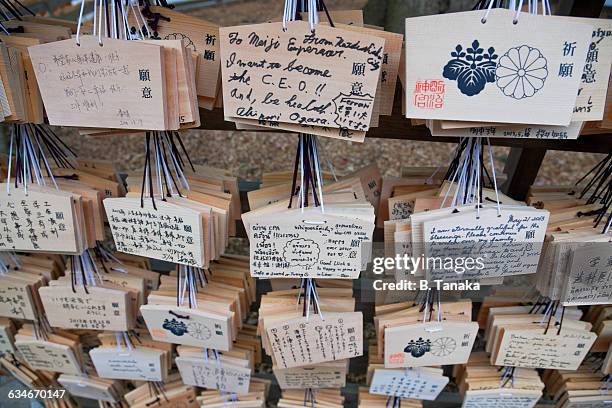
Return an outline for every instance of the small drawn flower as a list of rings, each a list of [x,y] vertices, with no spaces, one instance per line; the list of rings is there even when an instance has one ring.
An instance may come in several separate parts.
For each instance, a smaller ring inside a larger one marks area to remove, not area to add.
[[[538,49],[525,45],[518,47],[512,48],[500,58],[495,73],[497,78],[496,83],[506,96],[509,96],[515,99],[521,99],[533,96],[543,87],[548,74],[547,61]]]
[[[455,58],[451,60],[445,65],[443,72],[443,76],[448,79],[457,81],[458,88],[464,94],[468,96],[473,96],[479,94],[484,88],[486,84],[495,82],[495,71],[496,63],[494,62],[498,57],[493,47],[489,47],[486,54],[477,40],[474,40],[471,47],[469,47],[464,51],[462,45],[457,45],[455,49],[450,55]]]

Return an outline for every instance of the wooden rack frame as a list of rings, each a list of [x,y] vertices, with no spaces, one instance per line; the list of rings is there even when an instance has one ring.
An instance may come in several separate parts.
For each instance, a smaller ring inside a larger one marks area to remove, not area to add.
[[[536,139],[502,138],[490,138],[491,145],[524,148],[583,152],[606,153],[612,151],[612,133],[604,134],[582,135],[576,140]],[[395,139],[447,143],[455,143],[459,142],[459,137],[444,137],[432,136],[429,130],[424,126],[412,126],[409,119],[405,118],[399,113],[394,112],[392,116],[380,116],[378,127],[369,129],[365,138]],[[200,115],[202,123],[200,129],[209,130],[244,131],[236,128],[234,122],[224,122],[223,109],[218,108],[211,111],[200,109]],[[263,132],[273,131],[281,133],[286,131],[262,128]]]
[[[512,147],[507,167],[508,179],[503,188],[504,192],[513,198],[523,200],[526,196],[529,188],[535,180],[547,150],[573,151],[578,152],[607,153],[612,152],[612,133],[591,135],[582,135],[576,140],[532,139],[490,138],[491,145]],[[449,143],[458,143],[459,137],[434,137],[425,126],[412,126],[409,119],[405,118],[401,113],[401,93],[399,82],[396,90],[393,116],[381,116],[378,127],[369,130],[366,137],[373,138],[395,139]],[[222,108],[209,111],[201,109],[200,113],[202,121],[201,129],[214,130],[237,130],[233,122],[225,122]],[[606,0],[574,0],[569,16],[599,18]]]

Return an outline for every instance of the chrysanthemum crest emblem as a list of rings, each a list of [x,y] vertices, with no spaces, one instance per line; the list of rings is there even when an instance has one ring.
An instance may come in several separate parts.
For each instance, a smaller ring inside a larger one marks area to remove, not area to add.
[[[512,48],[503,55],[499,60],[495,73],[497,78],[496,83],[505,95],[517,99],[521,99],[533,96],[542,88],[548,75],[547,60],[538,49],[525,45]]]

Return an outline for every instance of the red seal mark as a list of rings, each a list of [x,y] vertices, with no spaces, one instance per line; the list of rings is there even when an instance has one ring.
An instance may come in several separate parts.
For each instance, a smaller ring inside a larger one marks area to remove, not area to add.
[[[422,81],[416,81],[414,92],[414,107],[421,109],[438,109],[443,108],[445,88],[444,80],[426,80]]]
[[[397,353],[389,355],[389,363],[394,364],[400,364],[404,363],[404,353]]]

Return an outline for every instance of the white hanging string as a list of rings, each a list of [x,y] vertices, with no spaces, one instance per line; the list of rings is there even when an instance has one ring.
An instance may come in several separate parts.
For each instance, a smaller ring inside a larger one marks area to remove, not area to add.
[[[299,138],[300,154],[300,184],[299,197],[301,211],[303,214],[304,210],[305,194],[309,193],[305,191],[304,184],[304,155],[303,140],[304,136],[300,134]]]
[[[489,0],[489,3],[486,11],[482,19],[481,18],[481,23],[485,24],[487,21],[489,15],[495,2],[495,0]]]
[[[129,350],[132,351],[133,347],[132,343],[131,342],[127,333],[128,332],[122,332],[124,339],[126,345]]]
[[[182,280],[183,282],[181,291],[180,304],[183,305],[184,303],[185,296],[187,287],[187,283],[188,279],[187,278],[187,274],[185,270],[184,272],[184,268],[179,268],[179,275],[183,275],[181,274],[184,273],[184,276],[182,276]]]
[[[85,275],[88,285],[93,286],[97,286],[97,285],[93,271],[90,267],[84,254],[80,254],[82,255],[79,255],[80,261],[82,262],[81,267]]]
[[[26,165],[26,156],[24,153],[23,158],[23,172],[22,170],[23,178],[23,183],[24,193],[27,197],[27,182],[29,175],[28,167]],[[22,151],[25,151],[25,139],[22,134],[21,138],[22,140]],[[19,132],[21,133],[21,128],[19,128]]]
[[[93,7],[94,5],[93,12],[93,22],[92,35],[94,35],[95,36],[97,32],[97,25],[98,17],[97,19],[98,9],[98,0],[93,0]]]
[[[85,252],[87,253],[89,259],[88,261],[92,267],[93,270],[96,274],[101,284],[102,282],[103,284],[103,279],[101,275],[94,259],[91,253],[91,250],[87,249]]]
[[[462,168],[460,177],[458,182],[455,187],[455,191],[452,202],[451,206],[456,208],[457,204],[457,200],[459,196],[460,190],[463,192],[463,182],[469,162],[471,158],[469,153],[472,149],[472,146],[474,142],[472,137],[468,142],[468,146],[466,147],[464,155],[464,159],[462,163]]]
[[[506,367],[505,373],[504,374],[500,381],[500,388],[503,388],[505,383],[505,380],[510,373],[512,369],[511,367]],[[511,380],[511,385],[513,388],[514,384],[514,377],[512,377]]]
[[[117,258],[103,246],[99,244],[98,249],[103,258],[107,259],[107,261],[117,262],[115,263],[123,264],[123,262]]]
[[[325,211],[323,199],[322,182],[319,158],[318,155],[318,151],[317,147],[318,143],[317,137],[313,135],[312,137],[313,153],[314,151],[315,170],[317,179],[317,183],[319,194],[319,200],[321,208],[321,212],[325,214]]]
[[[197,290],[195,280],[195,275],[194,271],[195,271],[193,267],[188,266],[187,268],[188,268],[190,275],[190,286],[191,284],[190,293],[192,305],[194,308],[198,308],[197,297]]]
[[[481,183],[482,169],[484,164],[481,160],[483,155],[482,148],[482,139],[479,139],[477,157],[477,166],[475,167],[476,177],[476,182],[474,194],[475,200],[478,206],[478,212],[481,205]]]
[[[144,182],[144,195],[148,197],[150,197],[152,194],[150,187],[148,182]],[[145,166],[144,167],[144,180],[149,180],[151,176],[149,169],[149,165]],[[150,164],[150,149],[149,147],[149,152],[147,160],[148,160]]]
[[[283,19],[282,18],[283,31],[286,31],[287,29],[288,22],[294,21],[297,11],[297,0],[285,0],[284,4]],[[308,21],[310,25],[311,32],[315,32],[315,27],[319,21],[316,0],[307,0],[307,6],[308,10],[307,11]],[[304,2],[305,1],[301,0],[301,10],[304,11]]]
[[[466,196],[464,201],[463,199],[463,204],[471,204],[473,201],[473,189],[475,184],[476,174],[478,170],[477,164],[478,163],[474,164],[474,155],[472,158],[472,166],[470,171],[469,178],[466,188]],[[478,150],[477,152],[478,144],[478,140],[477,138],[474,150],[476,162],[478,159]]]
[[[182,280],[182,265],[179,265],[178,271],[177,274],[178,275],[177,282],[177,289],[178,287],[177,294],[177,301],[179,305],[182,305],[182,297],[181,297],[179,292],[182,286],[181,284]]]
[[[440,322],[441,322],[441,295],[439,289],[437,293],[438,295],[438,300],[437,321]]]
[[[465,159],[463,155],[459,158],[459,162],[452,177],[446,192],[442,203],[440,208],[444,208],[447,199],[456,179],[461,167],[462,160],[464,160]]]
[[[122,0],[120,3],[121,7],[121,15],[123,23],[122,25],[123,35],[123,39],[125,40],[129,40],[130,33],[129,24],[127,16],[127,12],[126,12],[124,4]]]
[[[463,163],[463,167],[458,181],[455,187],[455,190],[453,198],[452,206],[455,207],[460,203],[464,203],[464,185],[466,176],[466,172],[470,158],[466,156],[466,160]]]
[[[497,207],[498,217],[501,217],[501,210],[500,205],[499,194],[496,180],[496,176],[494,163],[493,158],[493,150],[491,146],[489,138],[487,136],[487,142],[489,153],[490,162],[491,164],[492,176],[494,187],[496,198],[496,203]]]
[[[115,332],[114,335],[115,333],[116,344],[116,348],[120,350],[123,348],[121,342],[122,344],[121,337],[121,336],[119,332]]]
[[[79,47],[80,45],[80,33],[82,24],[85,1],[86,0],[81,0],[81,4],[77,25],[76,39],[76,43]]]
[[[111,30],[111,36],[114,40],[118,38],[118,28],[116,23],[117,21],[117,16],[116,11],[117,13],[116,6],[116,2],[112,0],[111,9],[111,23],[112,21]]]
[[[11,174],[12,163],[13,149],[13,145],[15,137],[14,132],[14,127],[11,127],[10,138],[9,156],[8,159],[7,180],[6,189],[6,193],[10,196]]]
[[[455,147],[450,153],[447,160],[445,161],[447,162],[451,161],[453,157],[455,157],[458,151],[460,146],[463,142],[464,138],[462,137],[461,136],[459,143]],[[445,164],[439,164],[436,168],[434,172],[430,175],[426,181],[426,184],[432,184],[434,176],[441,170],[444,165]]]
[[[46,184],[40,172],[40,168],[37,161],[32,148],[30,139],[28,135],[23,135],[24,141],[25,150],[24,152],[25,156],[29,158],[29,162],[32,170],[32,174],[36,181],[37,185],[44,185]]]
[[[109,24],[108,15],[108,11],[109,13],[107,2],[106,4],[106,0],[104,0],[104,37],[110,37],[109,29],[108,22]]]
[[[142,13],[141,9],[137,6],[136,8],[140,16],[142,22],[147,34],[147,37],[150,38],[154,35],[153,34],[150,29],[150,28],[146,19]]]
[[[3,274],[7,273],[13,268],[17,269],[21,268],[21,263],[16,256],[12,251],[4,251],[0,253],[0,269]]]
[[[48,174],[56,189],[59,189],[54,176],[51,170],[50,166],[48,162],[45,154],[40,154],[42,158]],[[40,144],[39,139],[36,135],[34,138],[36,142],[38,149],[38,151],[42,153],[44,151],[43,150]],[[33,125],[29,124],[29,126],[32,131],[33,127]]]
[[[163,156],[162,153],[161,145],[163,142],[159,136],[158,138],[158,147],[160,160],[162,165],[163,175],[165,175],[165,178],[167,186],[169,187],[170,193],[173,197],[175,194],[172,179],[172,178],[168,169],[168,167],[166,161]]]
[[[21,263],[14,252],[10,251],[11,252],[7,252],[9,258],[13,265],[17,268],[21,268]]]
[[[26,145],[28,146],[29,154],[31,158],[32,167],[37,180],[37,184],[41,185],[46,186],[46,182],[40,166],[40,162],[36,156],[34,146],[32,142],[32,138],[28,135],[26,138]]]
[[[9,268],[5,262],[3,258],[3,253],[0,253],[0,275],[4,275],[9,272]]]
[[[428,288],[426,294],[425,305],[423,315],[423,323],[427,322],[426,321],[426,318],[429,305],[429,300],[431,289]]]
[[[296,14],[292,13],[293,9],[293,4],[296,0],[285,0],[284,6],[283,21],[282,19],[283,26],[283,30],[286,31],[287,29],[287,22],[289,21],[293,21],[295,15]]]
[[[311,279],[312,283],[311,285],[312,293],[312,294],[316,308],[321,319],[321,320],[325,320],[324,316],[319,303],[319,299],[316,290],[314,279]]]
[[[154,137],[154,154],[156,165],[156,177],[159,191],[160,199],[164,199],[165,198],[163,188],[162,175],[160,162],[161,160],[159,156],[160,154],[158,147],[158,143],[156,142]]]
[[[135,10],[133,2],[133,0],[128,0],[129,2],[130,7],[134,16],[136,22],[136,26],[137,26],[141,37],[139,38],[144,39],[146,38],[142,30],[142,26],[139,21],[139,17]]]
[[[544,313],[540,322],[540,325],[543,325],[549,313],[550,312],[551,312],[554,301],[550,301]]]
[[[201,268],[197,268],[198,274],[199,274],[202,286],[208,285],[207,284],[207,280],[205,274],[205,273]]]
[[[170,143],[168,132],[163,132],[162,138],[170,153],[172,167],[173,167],[175,172],[178,176],[178,180],[182,187],[188,190],[190,189],[189,185],[185,177],[184,173],[181,169]]]
[[[482,144],[480,144],[479,147],[478,166],[476,172],[477,170],[477,188],[476,192],[477,198],[476,203],[478,204],[476,205],[477,211],[477,219],[481,218],[480,217],[481,199],[481,174],[480,167],[484,164],[480,162],[480,149],[482,148]]]
[[[299,306],[304,286],[304,278],[300,279],[300,287],[298,291],[298,296],[296,302],[296,311]]]
[[[476,187],[479,169],[478,165],[479,163],[478,148],[479,144],[476,143],[475,153],[476,155],[475,159],[476,163],[472,165],[470,175],[467,191],[467,195],[466,204],[472,204],[476,199],[476,195],[477,195],[476,191],[477,185]]]
[[[523,0],[520,0],[516,9],[515,18],[514,16],[513,23],[516,24],[518,23],[519,14],[520,14],[522,10]]]
[[[308,278],[306,284],[306,300],[305,298],[306,304],[306,320],[310,319],[309,318],[310,313],[311,297],[311,280],[312,279]]]
[[[319,22],[318,17],[318,13],[316,4],[316,0],[309,0],[308,5],[309,3],[308,9],[309,7],[309,25],[310,23],[311,32],[315,32],[315,27],[318,23]]]
[[[99,21],[98,22],[98,43],[101,47],[103,45],[102,40],[102,23],[104,12],[103,1],[105,0],[99,0],[99,4],[98,17]]]
[[[97,286],[96,279],[94,273],[94,271],[89,262],[85,253],[89,251],[87,250],[83,254],[79,255],[79,259],[80,258],[82,263],[82,267],[87,278],[88,278],[89,284],[91,286]]]
[[[333,179],[337,182],[338,178],[335,171],[335,168],[329,157],[325,148],[324,143],[321,143],[320,147],[322,152],[322,155],[325,159],[330,172],[332,175]]]

